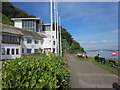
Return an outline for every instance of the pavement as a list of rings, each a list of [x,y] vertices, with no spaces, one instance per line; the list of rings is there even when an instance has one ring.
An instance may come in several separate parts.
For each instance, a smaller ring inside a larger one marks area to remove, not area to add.
[[[86,61],[78,61],[74,59],[71,55],[67,55],[67,58],[70,71],[70,75],[71,79],[70,84],[70,88],[112,88],[112,86],[113,82],[117,82],[118,84],[118,76],[116,75],[114,75],[107,71],[103,69],[98,66]],[[111,89],[114,90],[116,89]]]

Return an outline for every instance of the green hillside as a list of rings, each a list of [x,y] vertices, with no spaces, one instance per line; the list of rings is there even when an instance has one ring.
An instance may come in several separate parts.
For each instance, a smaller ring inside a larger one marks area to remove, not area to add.
[[[69,54],[70,53],[72,54],[79,53],[85,53],[84,49],[82,48],[78,42],[73,39],[71,34],[69,32],[68,33],[66,29],[62,28],[61,34],[62,40],[62,48],[63,50],[67,50]]]
[[[13,21],[12,23],[11,18],[15,17],[14,18],[20,17],[22,18],[29,17],[37,17],[35,16],[30,15],[23,10],[18,8],[17,8],[10,3],[8,2],[3,2],[2,5],[2,23],[5,24],[9,25],[13,25]],[[0,13],[0,15],[1,15],[1,14]]]

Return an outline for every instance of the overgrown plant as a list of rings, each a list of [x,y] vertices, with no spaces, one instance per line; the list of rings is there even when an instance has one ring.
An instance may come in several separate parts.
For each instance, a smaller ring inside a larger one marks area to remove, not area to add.
[[[34,54],[32,55],[25,55],[20,58],[17,58],[13,60],[8,60],[3,63],[2,73],[3,79],[2,84],[3,82],[3,88],[68,88],[69,82],[69,72],[67,64],[67,62],[63,60],[65,59],[63,57],[54,55],[48,55],[50,56]]]

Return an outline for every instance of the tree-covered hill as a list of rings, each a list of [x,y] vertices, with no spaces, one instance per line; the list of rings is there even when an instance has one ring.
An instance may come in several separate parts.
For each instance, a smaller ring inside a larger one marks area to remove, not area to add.
[[[70,53],[85,53],[84,49],[82,48],[78,42],[73,39],[71,34],[69,32],[68,33],[66,29],[62,28],[61,34],[62,40],[62,48],[63,50],[67,50],[69,54]]]
[[[15,17],[13,18],[21,17],[23,18],[28,17],[26,18],[31,17],[37,17],[35,16],[30,15],[23,10],[15,7],[16,6],[14,6],[9,2],[3,2],[2,5],[2,14],[1,13],[0,15],[2,15],[2,22],[3,24],[12,25],[13,25],[13,21],[12,23],[11,18]]]

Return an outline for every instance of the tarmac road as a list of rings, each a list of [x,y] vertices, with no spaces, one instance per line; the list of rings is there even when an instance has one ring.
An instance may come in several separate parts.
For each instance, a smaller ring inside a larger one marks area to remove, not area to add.
[[[70,69],[70,75],[71,79],[70,86],[72,88],[112,88],[113,81],[114,82],[118,82],[118,76],[112,74],[106,71],[98,66],[95,65],[89,62],[85,61],[76,61],[71,55],[67,55],[68,64]],[[114,90],[116,89],[111,89]]]

